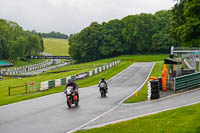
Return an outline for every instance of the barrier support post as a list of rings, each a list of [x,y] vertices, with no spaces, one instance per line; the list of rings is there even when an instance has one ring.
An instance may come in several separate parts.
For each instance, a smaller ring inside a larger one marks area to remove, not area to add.
[[[27,94],[28,87],[28,83],[26,83],[26,87],[25,92]]]
[[[10,97],[10,87],[9,85],[8,94]]]

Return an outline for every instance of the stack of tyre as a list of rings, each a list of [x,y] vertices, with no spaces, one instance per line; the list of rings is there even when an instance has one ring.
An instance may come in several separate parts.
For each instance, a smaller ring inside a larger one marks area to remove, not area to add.
[[[162,78],[160,76],[158,79],[159,81],[158,85],[159,85],[158,87],[161,91],[162,89]]]
[[[150,81],[151,85],[151,99],[159,99],[160,98],[159,89],[159,80],[152,80]]]

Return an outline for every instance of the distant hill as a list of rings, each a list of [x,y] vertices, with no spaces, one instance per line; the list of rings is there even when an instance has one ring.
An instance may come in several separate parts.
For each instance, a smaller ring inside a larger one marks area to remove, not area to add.
[[[69,49],[68,40],[64,39],[59,39],[47,38],[43,38],[44,42],[45,52],[46,52],[55,56],[67,56],[69,55],[68,50]]]

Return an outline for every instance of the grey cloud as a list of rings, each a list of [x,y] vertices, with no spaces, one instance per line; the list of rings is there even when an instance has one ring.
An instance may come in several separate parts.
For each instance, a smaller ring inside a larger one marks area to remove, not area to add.
[[[3,1],[1,0],[0,9],[0,18],[8,19],[14,21],[18,23],[25,29],[33,30],[34,29],[40,32],[49,32],[53,30],[69,34],[78,32],[82,29],[90,24],[91,22],[96,21],[100,23],[104,21],[104,22],[108,21],[112,19],[120,19],[128,15],[142,13],[142,12],[149,13],[154,13],[157,11],[164,9],[169,9],[175,4],[173,0],[9,0]]]

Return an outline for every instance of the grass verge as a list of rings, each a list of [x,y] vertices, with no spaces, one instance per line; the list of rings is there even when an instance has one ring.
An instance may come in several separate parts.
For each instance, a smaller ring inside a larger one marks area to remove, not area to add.
[[[107,133],[199,133],[200,131],[200,121],[199,123],[200,117],[200,104],[196,104],[194,105],[188,106],[168,111],[166,111],[156,114],[143,117],[134,119],[127,121],[109,125],[101,128],[97,128],[89,130],[81,131],[76,132],[79,133],[102,133],[100,132]]]
[[[147,94],[148,96],[147,92],[148,88],[147,86],[148,84],[148,80],[139,92],[138,91],[138,95],[136,98],[136,95],[134,95],[125,101],[125,103],[134,103],[143,101],[147,100]],[[162,69],[163,65],[163,62],[156,62],[156,63],[150,75],[150,77],[153,76],[153,77],[157,77],[161,76]]]

